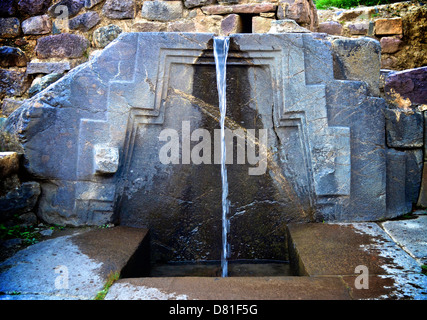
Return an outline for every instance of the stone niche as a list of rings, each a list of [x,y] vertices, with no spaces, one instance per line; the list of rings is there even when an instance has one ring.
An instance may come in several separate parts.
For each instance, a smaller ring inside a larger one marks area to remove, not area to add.
[[[221,249],[221,179],[218,151],[219,112],[213,53],[213,34],[195,33],[124,33],[92,60],[74,69],[53,85],[29,100],[8,118],[6,128],[17,135],[25,150],[25,167],[40,183],[42,190],[38,208],[38,216],[47,222],[73,225],[100,225],[111,222],[123,225],[149,228],[155,260],[219,260]],[[286,222],[340,221],[372,221],[401,214],[402,203],[392,196],[387,202],[387,189],[398,193],[404,184],[387,188],[387,165],[399,164],[393,157],[387,161],[383,99],[371,96],[370,82],[333,78],[336,61],[330,40],[318,39],[311,33],[288,33],[284,34],[236,34],[231,37],[227,69],[227,128],[236,133],[232,156],[228,160],[230,215],[229,241],[232,259],[284,259],[286,255]],[[179,149],[170,148],[171,163],[162,163],[160,155],[175,137]],[[249,150],[256,150],[250,161]]]

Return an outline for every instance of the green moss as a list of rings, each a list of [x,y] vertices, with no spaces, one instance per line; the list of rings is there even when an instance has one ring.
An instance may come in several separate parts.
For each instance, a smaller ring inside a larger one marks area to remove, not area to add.
[[[102,290],[98,292],[94,299],[95,300],[104,300],[104,299],[113,283],[116,281],[120,278],[120,273],[116,271],[117,272],[110,272],[109,276],[108,274],[107,280]]]

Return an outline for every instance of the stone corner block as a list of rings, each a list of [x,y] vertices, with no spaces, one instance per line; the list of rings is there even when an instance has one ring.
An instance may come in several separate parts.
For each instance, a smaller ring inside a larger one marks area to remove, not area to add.
[[[109,174],[113,174],[117,171],[119,162],[119,152],[118,148],[108,146],[104,145],[96,145],[94,149],[94,153],[95,173],[102,175]]]

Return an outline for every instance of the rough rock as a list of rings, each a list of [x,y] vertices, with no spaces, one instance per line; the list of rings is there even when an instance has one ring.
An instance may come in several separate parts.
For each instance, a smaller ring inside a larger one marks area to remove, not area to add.
[[[399,51],[400,48],[402,43],[402,40],[392,37],[382,37],[380,40],[381,47],[382,53],[387,53],[391,54],[396,52]]]
[[[22,105],[23,102],[15,99],[5,98],[2,105],[1,110],[2,115],[7,117]]]
[[[403,33],[403,25],[402,20],[399,16],[399,18],[391,18],[379,19],[375,20],[375,34],[378,35],[399,35]]]
[[[34,207],[37,202],[38,198],[40,194],[40,185],[36,182],[24,182],[19,189],[12,190],[4,196],[0,198],[0,219],[4,221],[4,220],[9,218],[13,215],[19,215],[31,211]]]
[[[408,213],[412,210],[412,204],[406,200],[406,156],[405,152],[391,148],[386,150],[386,159],[387,167],[386,184],[387,186],[386,191],[387,195],[386,199],[387,207],[387,211],[390,216],[397,213],[398,216]]]
[[[243,27],[242,20],[240,16],[236,14],[231,14],[229,15],[228,15],[222,20],[221,25],[221,34],[227,36],[233,33],[239,33],[243,31]]]
[[[330,34],[328,35],[341,35],[342,33],[343,28],[341,24],[335,21],[326,21],[328,22],[323,22],[319,24],[318,28],[318,32]]]
[[[216,15],[224,14],[239,13],[244,13],[251,14],[267,12],[273,12],[277,9],[277,4],[273,3],[245,3],[247,4],[225,5],[217,5],[205,6],[201,8],[203,13],[207,14]]]
[[[19,0],[17,4],[19,12],[23,15],[26,16],[30,16],[41,15],[45,13],[49,7],[52,1],[53,0]]]
[[[0,3],[0,17],[7,17],[12,16],[14,15],[16,11],[15,4],[16,1],[14,0],[2,0]]]
[[[48,15],[39,15],[41,16],[37,16],[29,18],[23,21],[21,26],[22,30],[25,35],[31,35],[46,34],[51,32],[52,30],[52,23]]]
[[[219,15],[206,15],[202,14],[196,17],[195,22],[196,28],[196,32],[207,33],[211,33],[220,34],[221,32],[221,25],[223,18],[223,16]]]
[[[59,73],[63,73],[66,71],[70,70],[71,68],[70,62],[66,61],[60,62],[46,62],[36,61],[32,61],[28,63],[27,64],[27,74],[42,74]]]
[[[94,169],[97,174],[113,174],[117,171],[119,163],[119,152],[117,148],[107,146],[103,145],[95,145],[94,165]]]
[[[279,3],[277,13],[277,18],[280,20],[291,19],[296,21],[300,25],[312,31],[316,31],[318,26],[318,22],[317,11],[315,6],[312,0],[281,0]]]
[[[85,0],[85,8],[91,9],[91,8],[100,3],[104,1],[105,0]]]
[[[105,47],[111,42],[118,37],[122,30],[121,28],[115,25],[110,24],[110,25],[96,29],[93,34],[93,38],[92,40],[95,47],[99,48],[103,48]]]
[[[25,70],[21,68],[17,70],[7,69],[0,69],[0,98],[7,96],[11,97],[20,96],[25,93],[29,86],[29,82]]]
[[[424,124],[423,114],[420,112],[415,112],[411,110],[405,112],[404,110],[398,109],[385,109],[387,146],[395,148],[419,148],[423,146],[424,140],[423,128]]]
[[[137,22],[132,25],[132,32],[161,32],[166,31],[167,28],[164,23],[160,22],[152,21],[144,21],[140,22]],[[170,26],[171,30],[174,29],[174,26]],[[182,25],[185,22],[181,22]]]
[[[135,0],[107,0],[104,5],[102,11],[103,15],[111,19],[133,19],[135,16],[135,11],[136,7],[135,4]]]
[[[20,156],[21,155],[16,152],[0,152],[0,179],[4,179],[14,174],[18,173],[19,169]]]
[[[30,87],[29,91],[28,92],[29,97],[31,97],[37,94],[46,88],[51,84],[60,79],[63,75],[64,74],[58,73],[52,73],[45,76],[44,76],[38,81]]]
[[[4,68],[17,66],[20,67],[25,67],[27,64],[27,58],[25,54],[21,49],[14,47],[5,46],[1,46],[0,49],[0,67]]]
[[[172,21],[167,24],[167,31],[170,32],[195,32],[196,28],[195,22],[193,21]],[[156,22],[151,22],[154,23]]]
[[[83,36],[72,34],[67,33],[63,33],[63,34],[47,36],[37,40],[37,44],[35,50],[37,57],[42,59],[51,58],[77,58],[82,57],[84,53],[87,49],[89,45],[89,41]]]
[[[48,11],[49,16],[53,17],[54,18],[71,18],[77,15],[83,7],[84,5],[84,0],[62,0],[49,7],[47,13]]]
[[[89,31],[91,29],[97,25],[101,20],[98,13],[94,11],[91,11],[84,13],[77,16],[69,20],[69,28],[72,30],[79,30],[85,32]]]
[[[208,5],[212,4],[216,1],[214,0],[184,0],[184,6],[187,8],[193,8]]]
[[[417,149],[405,149],[406,157],[406,183],[405,187],[406,201],[412,206],[412,204],[416,205],[420,194],[421,184],[422,180],[423,162],[423,148]]]
[[[274,19],[262,17],[254,16],[252,19],[252,33],[268,33],[271,27],[271,22],[275,20]]]
[[[369,25],[370,24],[363,22],[359,22],[361,23],[352,23],[348,25],[347,26],[348,29],[351,35],[366,35],[368,31]]]
[[[374,39],[366,38],[358,38],[354,39],[348,38],[340,38],[332,40],[332,49],[334,53],[334,72],[336,79],[359,80],[367,82],[371,95],[375,96],[379,96],[380,55],[381,50],[380,43]]]
[[[150,20],[159,21],[169,21],[176,20],[182,18],[183,12],[183,6],[181,1],[144,1],[142,8],[141,14],[143,18]]]
[[[298,25],[294,20],[288,19],[286,20],[275,20],[271,21],[271,27],[269,31],[269,33],[310,33],[310,30],[309,30]]]
[[[5,38],[14,38],[20,35],[21,31],[19,18],[12,17],[10,18],[0,18],[0,37]]]
[[[422,67],[418,68],[406,70],[391,73],[385,80],[385,85],[384,90],[388,99],[392,103],[398,105],[402,103],[402,100],[408,100],[408,106],[420,104],[427,104],[427,67]]]

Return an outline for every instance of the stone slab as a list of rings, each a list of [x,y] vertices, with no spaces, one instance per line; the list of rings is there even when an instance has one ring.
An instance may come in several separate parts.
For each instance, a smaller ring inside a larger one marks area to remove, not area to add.
[[[390,236],[393,239],[407,252],[421,263],[427,264],[427,231],[427,216],[420,216],[415,219],[389,221],[382,223],[383,228]]]
[[[335,277],[312,278],[308,277],[231,277],[224,278],[205,277],[182,277],[178,278],[138,278],[122,279],[114,283],[104,300],[217,300],[311,300],[315,299],[336,300],[350,300],[351,298],[345,285],[339,278]]]
[[[314,276],[327,275],[355,275],[354,269],[359,265],[364,265],[368,267],[370,275],[380,275],[389,274],[393,271],[399,270],[403,273],[415,273],[420,271],[417,263],[393,242],[387,234],[375,223],[360,223],[320,224],[290,224],[288,227],[293,247],[297,249],[292,254],[300,261],[299,274]]]
[[[27,64],[27,74],[42,74],[59,73],[63,73],[71,69],[71,65],[68,61],[60,62],[44,62],[32,61]]]
[[[357,298],[388,298],[404,299],[408,297],[417,297],[417,299],[427,299],[427,278],[421,272],[420,265],[394,242],[376,223],[351,223],[347,224],[292,224],[287,227],[293,243],[289,243],[291,263],[300,275],[317,276],[342,276],[353,292],[352,297]],[[357,271],[355,267],[366,267],[364,274],[369,277],[368,290],[355,289],[355,280],[361,271]]]
[[[93,299],[102,288],[109,274],[116,271],[123,271],[126,264],[147,236],[147,230],[143,229],[120,227],[101,229],[78,229],[72,234],[52,238],[38,243],[20,251],[15,255],[0,264],[0,300],[7,299],[29,300],[33,299],[40,300],[52,299],[57,300],[82,299]],[[19,293],[19,295],[11,295],[12,292]]]

